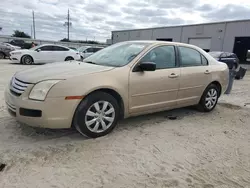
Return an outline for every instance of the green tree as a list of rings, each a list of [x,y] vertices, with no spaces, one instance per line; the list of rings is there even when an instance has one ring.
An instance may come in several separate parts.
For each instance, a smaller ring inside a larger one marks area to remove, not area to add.
[[[31,38],[31,36],[30,36],[24,32],[23,31],[15,30],[14,29],[14,34],[11,36],[14,37],[27,38]]]
[[[71,41],[65,38],[64,38],[59,41],[64,42],[69,42]]]

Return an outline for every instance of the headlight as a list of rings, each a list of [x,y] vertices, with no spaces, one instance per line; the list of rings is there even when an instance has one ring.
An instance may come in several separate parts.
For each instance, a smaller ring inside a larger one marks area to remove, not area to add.
[[[62,80],[46,80],[48,81],[43,81],[36,84],[32,89],[29,95],[29,98],[35,100],[44,101],[49,91],[54,85],[60,81]]]

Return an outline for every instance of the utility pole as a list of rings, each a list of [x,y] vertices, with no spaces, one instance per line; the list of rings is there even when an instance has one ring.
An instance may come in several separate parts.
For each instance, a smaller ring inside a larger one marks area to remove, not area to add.
[[[70,27],[72,24],[72,22],[70,22],[70,15],[69,10],[68,8],[67,20],[64,24],[65,27],[66,25],[67,29],[67,38],[69,41],[69,37]]]
[[[35,20],[34,11],[32,11],[33,19],[33,30],[34,34],[33,35],[34,39],[36,39],[35,30]]]
[[[31,38],[33,38],[33,36],[32,25],[31,26]]]
[[[69,31],[70,21],[69,23],[70,18],[69,9],[68,10],[68,42],[69,40]]]

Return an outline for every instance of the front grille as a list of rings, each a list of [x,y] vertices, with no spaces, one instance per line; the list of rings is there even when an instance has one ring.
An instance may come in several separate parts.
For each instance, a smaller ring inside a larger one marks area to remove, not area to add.
[[[20,96],[27,88],[30,84],[31,83],[24,82],[18,79],[17,79],[14,77],[11,82],[10,87],[10,91],[13,95],[18,96]]]

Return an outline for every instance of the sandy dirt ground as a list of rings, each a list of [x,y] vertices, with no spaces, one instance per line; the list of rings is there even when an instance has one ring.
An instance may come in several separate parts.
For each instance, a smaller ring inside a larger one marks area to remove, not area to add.
[[[250,76],[249,71],[244,80],[236,81],[231,95],[222,96],[216,109],[210,113],[201,113],[191,108],[186,108],[169,111],[123,120],[110,135],[96,139],[86,139],[73,130],[41,130],[21,125],[8,115],[5,106],[3,92],[11,77],[17,70],[26,69],[30,66],[11,64],[7,61],[0,61],[0,162],[7,165],[0,173],[0,188],[47,188],[51,187],[90,188],[165,188],[169,187],[188,188],[250,188]],[[177,116],[177,120],[168,120],[167,115]]]

